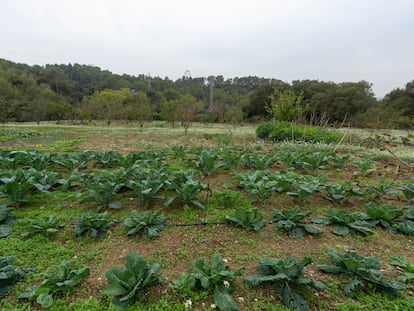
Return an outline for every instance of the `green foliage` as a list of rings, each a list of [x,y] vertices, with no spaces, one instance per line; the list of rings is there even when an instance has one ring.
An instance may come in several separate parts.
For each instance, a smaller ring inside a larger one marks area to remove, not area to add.
[[[146,169],[142,171],[142,176],[139,182],[136,182],[132,180],[128,181],[128,185],[134,192],[134,194],[130,195],[131,197],[138,196],[141,200],[144,206],[144,207],[148,207],[150,203],[157,199],[163,199],[165,196],[158,194],[164,187],[170,183],[169,176],[160,169]]]
[[[233,216],[226,216],[226,221],[236,226],[239,226],[248,231],[255,231],[255,232],[259,231],[262,227],[266,225],[266,221],[264,220],[264,216],[254,208],[251,209],[237,208]]]
[[[235,207],[239,204],[243,204],[244,200],[240,192],[227,189],[226,189],[222,191],[214,191],[213,194],[213,200],[216,204],[218,207],[222,207],[227,209]]]
[[[241,156],[241,162],[250,169],[263,170],[268,168],[274,165],[278,160],[278,156],[274,154],[267,154],[263,156],[255,152],[254,153],[250,153],[244,154]]]
[[[400,282],[406,283],[413,282],[414,280],[414,264],[412,261],[411,263],[407,261],[405,257],[401,256],[392,256],[390,259],[389,263],[394,266],[398,267],[398,268],[403,274],[397,277],[397,280],[402,281]]]
[[[125,185],[126,181],[124,176],[119,176],[116,171],[105,175],[105,174],[98,178],[86,184],[85,186],[88,192],[89,196],[83,199],[80,203],[87,203],[92,202],[97,203],[97,211],[99,212],[102,208],[106,208],[117,209],[121,208],[121,203],[118,201],[111,201],[112,197]],[[123,170],[120,170],[122,175]]]
[[[350,213],[346,210],[342,209],[338,210],[330,209],[329,210],[326,216],[318,216],[312,221],[315,223],[327,225],[334,225],[331,232],[337,235],[345,236],[352,230],[361,233],[365,235],[371,235],[375,233],[369,228],[373,226],[368,221],[368,215],[364,213],[360,212],[356,212]]]
[[[73,231],[75,237],[79,237],[89,232],[90,236],[95,239],[98,240],[104,237],[105,234],[108,229],[113,223],[113,221],[109,219],[108,213],[106,212],[100,214],[96,214],[88,212],[83,215],[75,218],[76,224]]]
[[[369,217],[369,222],[374,225],[379,225],[386,229],[391,230],[393,225],[396,221],[399,218],[404,215],[404,210],[396,207],[390,204],[386,204],[378,205],[372,202],[365,204],[366,213]]]
[[[127,233],[127,235],[134,235],[140,232],[144,238],[150,239],[158,236],[161,230],[163,230],[164,226],[165,217],[158,212],[145,211],[140,213],[135,210],[132,210],[130,216],[131,217],[126,218],[123,222],[125,226],[129,227],[130,229]]]
[[[410,207],[412,208],[408,208],[408,213],[403,217],[399,219],[396,219],[393,224],[393,228],[397,230],[397,231],[406,235],[414,235],[414,207]]]
[[[4,256],[0,258],[0,299],[5,297],[14,287],[17,282],[25,277],[28,272],[34,271],[34,269],[26,269],[18,267],[13,265],[14,260],[15,261],[16,257],[12,256]]]
[[[333,161],[335,166],[341,168],[345,167],[350,161],[352,159],[352,155],[348,153],[346,154],[341,154],[335,153],[330,155],[330,159]]]
[[[410,200],[414,199],[414,183],[408,184],[408,183],[404,185],[401,185],[399,188],[405,196],[406,198]]]
[[[12,230],[12,223],[13,219],[12,212],[12,208],[6,207],[8,206],[4,204],[0,204],[0,238],[5,238],[11,234]]]
[[[230,169],[237,171],[239,168],[241,161],[242,155],[240,154],[234,153],[233,150],[227,149],[221,149],[219,153],[218,154],[218,167],[225,170]]]
[[[17,223],[23,230],[22,237],[29,237],[36,234],[46,234],[50,235],[56,233],[60,228],[64,227],[64,224],[60,222],[60,220],[50,215],[36,220],[23,220]]]
[[[267,112],[271,115],[274,120],[281,121],[293,121],[301,117],[303,113],[303,109],[301,105],[303,99],[303,95],[296,96],[292,91],[288,90],[282,92],[278,90],[275,90],[270,97],[270,103],[266,108]]]
[[[149,264],[144,257],[138,256],[135,252],[131,251],[127,254],[124,268],[121,269],[113,265],[105,274],[109,284],[101,293],[115,297],[112,300],[115,305],[121,307],[125,307],[132,304],[137,300],[141,300],[143,297],[144,290],[149,287],[159,284],[161,280],[160,274],[156,272],[160,269],[159,263]]]
[[[49,171],[41,171],[33,170],[33,169],[27,172],[30,174],[29,180],[31,184],[35,187],[37,191],[42,192],[48,192],[56,187],[65,183],[65,181],[62,177],[60,173]]]
[[[185,294],[189,291],[202,289],[207,290],[213,289],[213,300],[219,309],[227,311],[234,311],[238,310],[238,306],[230,294],[235,290],[231,282],[236,277],[242,275],[244,268],[242,267],[235,271],[231,272],[219,254],[214,254],[211,258],[210,262],[205,258],[199,258],[195,260],[189,270],[189,274],[182,273],[180,279],[180,280],[173,281],[173,288],[183,294]]]
[[[214,172],[218,167],[218,155],[213,150],[203,149],[196,153],[193,158],[192,161],[194,164],[195,168],[197,168],[204,175],[208,175]]]
[[[324,152],[319,151],[311,154],[303,154],[303,155],[300,160],[300,163],[304,169],[309,169],[313,172],[319,169],[324,169],[326,164],[328,163],[329,158],[328,154]]]
[[[168,206],[174,201],[182,203],[185,206],[194,205],[203,209],[205,208],[202,202],[198,199],[198,195],[203,191],[207,191],[207,185],[195,180],[190,179],[182,183],[178,183],[174,182],[171,186],[175,190],[175,195],[171,197],[166,201],[164,205]]]
[[[384,180],[386,181],[381,181],[380,183],[372,185],[366,185],[363,187],[363,191],[365,196],[371,198],[376,201],[382,201],[385,195],[394,196],[398,196],[399,194],[399,190],[394,187],[392,187],[392,183],[390,181]]]
[[[18,207],[24,203],[28,203],[30,199],[32,193],[33,187],[32,182],[28,181],[22,170],[14,171],[13,176],[9,177],[4,177],[0,178],[1,185],[0,186],[0,197],[4,197],[9,200],[11,206]]]
[[[124,160],[122,156],[119,152],[113,151],[110,151],[106,152],[95,152],[93,157],[94,161],[94,165],[92,166],[96,167],[109,168],[118,167],[122,164]]]
[[[293,257],[289,255],[284,259],[279,259],[259,258],[258,275],[245,277],[245,281],[249,287],[256,287],[269,284],[272,285],[276,293],[281,293],[283,304],[290,309],[304,311],[309,310],[309,306],[305,300],[295,289],[297,287],[301,287],[307,285],[319,290],[325,289],[325,285],[318,281],[305,277],[303,273],[303,268],[312,263],[312,259],[308,257],[304,257],[298,261]]]
[[[252,172],[246,173],[237,174],[236,178],[240,180],[240,186],[244,188],[251,197],[257,197],[261,200],[264,201],[271,197],[277,190],[278,182],[273,180],[269,180],[269,176],[263,171],[257,170]]]
[[[344,286],[344,291],[346,295],[350,295],[352,292],[357,291],[359,287],[366,287],[368,283],[377,288],[385,291],[393,295],[397,296],[400,291],[407,289],[405,285],[384,280],[384,276],[380,269],[380,262],[378,257],[373,256],[365,257],[359,254],[354,249],[348,249],[342,254],[332,249],[328,248],[328,253],[331,257],[331,261],[333,265],[318,265],[318,269],[324,272],[334,274],[343,274],[347,275],[352,279]]]
[[[342,137],[340,133],[333,130],[312,126],[309,126],[297,124],[292,124],[288,122],[277,122],[273,124],[271,123],[265,123],[265,125],[261,125],[257,128],[256,133],[259,138],[270,140],[277,142],[284,141],[295,141],[312,142],[331,143],[335,143],[339,142]]]
[[[269,139],[271,133],[274,127],[274,122],[261,122],[256,129],[256,136],[261,139]]]
[[[373,162],[372,158],[367,156],[360,159],[354,159],[353,163],[355,163],[358,167],[358,169],[355,173],[354,171],[354,175],[358,176],[359,175],[366,176],[370,174],[376,170],[372,169]]]
[[[310,175],[303,175],[302,177],[297,180],[293,180],[291,183],[292,189],[293,187],[292,191],[287,192],[288,195],[291,195],[299,198],[302,202],[306,200],[306,198],[313,194],[314,192],[319,191],[320,191],[321,187],[320,181],[320,177],[314,177]]]
[[[336,201],[342,203],[347,200],[347,197],[352,196],[363,196],[364,194],[361,190],[355,187],[353,187],[350,181],[345,181],[341,184],[335,184],[329,183],[325,185],[325,189],[327,190],[328,194],[325,198],[330,201]]]
[[[298,206],[294,206],[291,210],[274,210],[273,222],[275,223],[277,227],[284,230],[288,232],[289,237],[299,239],[303,238],[305,232],[306,233],[313,234],[317,235],[322,233],[322,230],[317,227],[308,224],[304,222],[304,219],[311,214],[311,211],[302,211]]]
[[[36,302],[41,305],[42,308],[49,308],[53,303],[53,296],[63,293],[73,292],[77,286],[81,283],[83,279],[89,275],[90,270],[87,266],[79,269],[72,269],[70,262],[64,259],[59,265],[53,268],[50,272],[46,274],[44,279],[39,286],[29,288],[18,297],[22,299],[27,299],[33,302],[36,298]]]

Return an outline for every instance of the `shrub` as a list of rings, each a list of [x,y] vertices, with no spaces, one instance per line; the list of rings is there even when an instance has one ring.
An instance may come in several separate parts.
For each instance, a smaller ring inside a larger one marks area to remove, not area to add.
[[[256,134],[258,138],[272,140],[276,142],[283,141],[290,141],[293,139],[294,141],[313,142],[331,143],[335,143],[339,142],[342,136],[339,132],[333,130],[312,126],[298,124],[294,124],[289,122],[277,122],[273,123],[269,122],[266,122],[259,125],[256,130]]]

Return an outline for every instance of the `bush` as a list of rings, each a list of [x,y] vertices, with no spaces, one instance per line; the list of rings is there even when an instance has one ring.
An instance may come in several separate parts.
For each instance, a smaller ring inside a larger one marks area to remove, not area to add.
[[[265,139],[269,139],[270,134],[274,126],[274,123],[272,122],[263,122],[261,123],[260,123],[256,130],[256,134],[258,138]]]
[[[291,141],[293,136],[293,141],[314,142],[331,143],[335,143],[339,142],[342,136],[339,132],[329,129],[322,128],[318,127],[299,124],[295,124],[288,122],[278,122],[274,123],[270,122],[265,122],[260,124],[256,130],[256,134],[258,138],[272,140],[276,142],[283,141]]]

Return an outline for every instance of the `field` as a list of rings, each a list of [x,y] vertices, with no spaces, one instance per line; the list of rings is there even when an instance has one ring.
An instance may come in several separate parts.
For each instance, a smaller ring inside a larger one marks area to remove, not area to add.
[[[139,128],[126,124],[118,124],[108,127],[99,124],[79,126],[48,124],[16,124],[0,126],[0,206],[12,208],[10,216],[13,230],[6,238],[0,238],[0,256],[15,256],[14,266],[36,269],[20,280],[7,296],[0,300],[0,310],[38,310],[40,304],[17,298],[30,286],[39,285],[62,260],[69,260],[74,270],[89,266],[89,273],[73,291],[53,294],[52,310],[115,310],[111,296],[101,292],[109,284],[105,274],[112,266],[123,267],[128,253],[133,250],[152,264],[159,263],[162,283],[144,290],[144,296],[126,310],[211,310],[218,302],[213,300],[214,283],[209,289],[185,289],[184,281],[174,287],[172,282],[189,269],[197,258],[211,259],[217,253],[232,272],[243,266],[243,276],[257,276],[258,257],[284,259],[291,254],[297,261],[306,256],[313,260],[303,268],[305,277],[324,283],[327,287],[322,291],[309,286],[297,286],[297,292],[308,302],[310,310],[414,310],[413,277],[397,297],[383,291],[371,283],[348,295],[344,295],[344,286],[353,278],[344,274],[335,275],[322,272],[317,265],[331,264],[328,248],[343,253],[351,248],[364,257],[377,256],[382,266],[373,275],[383,274],[385,280],[395,282],[401,280],[402,270],[389,263],[393,256],[403,256],[409,263],[414,263],[414,208],[413,147],[399,145],[391,148],[394,154],[349,143],[341,145],[274,143],[256,140],[254,126],[246,125],[235,130],[222,125],[194,124],[186,136],[182,128],[155,122]],[[221,274],[219,288],[225,291],[223,280],[231,282],[232,295],[240,310],[288,310],[282,304],[281,292],[275,292],[270,285],[252,288],[245,283],[242,276],[225,278]],[[124,222],[134,214],[135,209],[139,215],[150,214],[165,217],[162,229],[154,238],[126,234],[130,229]],[[92,215],[106,212],[110,223],[100,231],[75,232],[79,229],[79,220],[88,212]],[[33,221],[50,217],[58,221],[52,229],[22,236],[25,232],[34,231]],[[289,232],[287,222],[279,219],[295,206],[299,208],[303,216]],[[6,184],[17,181],[14,188],[26,182],[27,189],[7,193]],[[394,217],[375,217],[372,211],[381,209],[394,212]],[[329,216],[342,210],[346,212],[328,220]],[[371,134],[356,131],[359,136]],[[341,223],[332,223],[341,216]]]

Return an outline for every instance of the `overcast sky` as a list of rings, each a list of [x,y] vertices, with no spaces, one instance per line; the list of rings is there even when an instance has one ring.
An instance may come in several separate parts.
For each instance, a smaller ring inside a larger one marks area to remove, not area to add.
[[[397,87],[404,87],[406,83],[414,79],[414,0],[211,0],[207,1],[185,0],[0,0],[0,58],[31,64],[62,63],[92,64],[116,73],[142,74],[178,79],[188,69],[194,77],[213,75],[222,75],[226,78],[253,75],[279,79],[289,82],[293,80],[314,79],[337,82],[366,80],[373,83],[373,89],[378,97]]]

